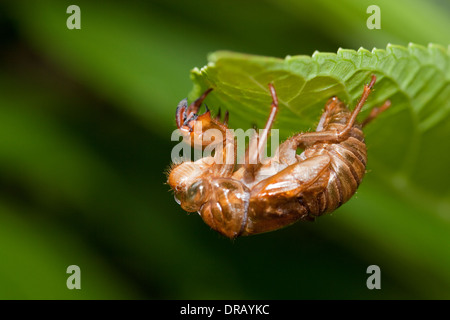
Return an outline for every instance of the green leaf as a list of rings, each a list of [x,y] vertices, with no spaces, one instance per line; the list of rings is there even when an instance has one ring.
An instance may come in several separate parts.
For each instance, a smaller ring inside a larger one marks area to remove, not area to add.
[[[280,108],[275,125],[284,139],[297,132],[314,129],[322,112],[324,104],[333,94],[353,107],[362,92],[364,84],[368,82],[372,73],[378,77],[375,88],[363,110],[361,117],[366,116],[371,108],[381,104],[389,98],[393,106],[367,129],[368,138],[377,135],[377,139],[369,139],[369,144],[373,144],[372,157],[377,158],[385,167],[411,175],[419,150],[422,137],[441,127],[447,118],[450,111],[450,56],[447,50],[440,46],[432,44],[427,47],[411,44],[407,48],[389,44],[385,50],[375,49],[370,52],[362,48],[357,51],[341,49],[336,54],[315,52],[312,56],[293,56],[282,59],[219,51],[209,55],[209,64],[200,70],[196,68],[191,72],[195,86],[190,96],[191,100],[210,87],[215,88],[207,103],[214,109],[220,107],[229,109],[231,127],[249,128],[253,122],[259,127],[263,127],[269,112],[271,100],[268,89],[268,83],[274,83],[280,102]],[[448,135],[448,131],[440,133]]]
[[[267,85],[274,82],[281,104],[281,110],[278,122],[283,132],[290,130],[297,131],[299,126],[308,127],[320,114],[321,108],[330,96],[337,95],[352,105],[361,94],[364,83],[368,82],[372,73],[378,76],[376,91],[365,108],[366,110],[388,99],[394,99],[394,112],[400,112],[404,109],[409,109],[414,116],[418,118],[417,128],[421,132],[426,131],[445,118],[450,109],[447,99],[450,94],[449,82],[450,76],[450,56],[448,50],[441,46],[430,44],[428,48],[411,43],[407,48],[395,45],[388,45],[386,50],[374,49],[370,52],[362,48],[357,51],[341,49],[336,54],[315,52],[312,56],[289,56],[284,59],[257,56],[221,51],[210,54],[208,65],[201,69],[193,69],[192,74],[193,80],[197,85],[191,97],[197,96],[209,86],[216,89],[214,102],[224,105],[239,115],[251,113],[263,125],[270,103]],[[243,125],[250,123],[236,120],[234,124]],[[238,115],[238,119],[247,119]]]
[[[412,263],[420,261],[421,266],[413,272],[413,276],[420,277],[417,270],[429,269],[439,278],[445,288],[450,288],[450,262],[447,258],[450,240],[450,186],[443,178],[449,175],[450,153],[446,150],[450,136],[450,50],[432,43],[427,47],[411,44],[407,47],[389,44],[385,50],[377,49],[370,51],[361,48],[357,51],[341,49],[336,54],[315,52],[312,56],[289,56],[283,59],[220,51],[208,56],[208,65],[200,69],[194,68],[191,73],[194,85],[190,98],[198,97],[207,87],[215,89],[206,100],[209,107],[215,111],[219,107],[230,111],[230,127],[247,129],[253,122],[262,129],[269,114],[271,100],[268,88],[269,83],[274,83],[280,102],[280,108],[274,128],[279,129],[282,140],[296,132],[314,130],[327,100],[334,94],[353,108],[362,92],[364,84],[368,83],[372,74],[377,76],[375,87],[361,113],[360,120],[366,116],[372,107],[380,105],[387,99],[392,100],[392,107],[369,125],[365,130],[369,161],[367,174],[357,196],[338,211],[348,213],[332,221],[353,230],[352,234],[360,233],[379,247],[381,252],[391,246],[397,247],[391,252],[404,252],[404,261]],[[397,268],[397,275],[408,281],[411,274]],[[326,233],[333,229],[324,227]],[[355,239],[346,239],[350,243]]]
[[[0,12],[4,34],[1,85],[0,172],[6,204],[0,205],[2,224],[3,260],[9,260],[0,271],[0,287],[4,297],[69,297],[76,292],[63,292],[66,274],[58,273],[67,260],[82,258],[83,286],[80,297],[109,297],[100,290],[110,290],[112,296],[151,298],[262,299],[334,298],[449,297],[448,223],[444,218],[450,210],[445,201],[448,156],[436,139],[444,146],[448,136],[448,117],[423,135],[407,136],[415,127],[410,120],[396,122],[403,117],[387,114],[366,128],[370,172],[355,197],[335,214],[321,219],[316,224],[300,223],[281,231],[228,242],[211,231],[199,217],[186,215],[167,190],[163,172],[170,161],[170,132],[175,128],[174,109],[190,88],[189,69],[203,65],[205,54],[221,48],[281,57],[289,54],[336,50],[338,46],[355,49],[360,46],[384,48],[386,43],[449,43],[449,6],[441,0],[382,0],[302,1],[284,0],[215,2],[200,0],[194,4],[184,1],[132,1],[124,3],[79,0],[75,3],[81,8],[82,30],[66,29],[67,7],[74,2],[50,0],[2,1]],[[379,264],[382,269],[382,290],[375,292],[365,287],[366,265]],[[373,3],[381,7],[381,30],[366,29],[367,7]],[[409,162],[407,176],[399,174],[402,162],[396,159],[411,143],[417,143],[416,153]],[[295,130],[312,130],[317,121],[313,114],[302,114],[302,123],[293,123]],[[121,280],[139,288],[139,293],[119,284]],[[91,255],[111,266],[97,265]],[[47,282],[46,293],[40,292],[43,284],[39,276]],[[31,272],[27,268],[35,259],[38,263]],[[63,246],[72,239],[75,244],[69,249]],[[24,255],[23,264],[12,258]],[[99,279],[95,285],[86,275]],[[86,291],[95,286],[97,294]],[[258,121],[265,122],[266,113]],[[108,277],[104,282],[98,274]]]

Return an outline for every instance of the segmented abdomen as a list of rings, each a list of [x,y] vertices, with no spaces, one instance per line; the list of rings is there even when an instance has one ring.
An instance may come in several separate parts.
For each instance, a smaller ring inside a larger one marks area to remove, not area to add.
[[[363,133],[359,125],[355,125],[351,131],[350,137],[342,142],[338,143],[318,143],[306,149],[299,157],[303,160],[321,154],[326,154],[330,157],[329,178],[327,186],[322,192],[312,195],[306,195],[300,200],[307,208],[311,216],[318,216],[324,213],[333,211],[348,200],[353,196],[362,180],[365,173],[367,158],[366,146],[364,142],[364,138]],[[344,124],[334,123],[327,126],[324,130],[343,130]]]

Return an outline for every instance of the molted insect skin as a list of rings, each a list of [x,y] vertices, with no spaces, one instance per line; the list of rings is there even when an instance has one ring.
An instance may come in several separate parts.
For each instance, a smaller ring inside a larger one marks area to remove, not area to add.
[[[255,234],[271,231],[285,227],[299,220],[313,221],[316,217],[334,210],[349,200],[355,193],[365,174],[367,159],[367,152],[362,128],[391,105],[388,100],[379,108],[374,108],[369,116],[360,124],[355,121],[374,84],[376,79],[373,75],[370,84],[365,86],[361,99],[352,112],[336,97],[332,97],[327,103],[315,132],[300,133],[283,142],[277,150],[277,155],[264,165],[245,165],[235,172],[234,165],[206,164],[202,161],[183,163],[183,167],[175,168],[169,176],[169,183],[182,207],[189,211],[197,210],[204,221],[213,229],[230,238]],[[191,125],[200,117],[194,112],[187,114],[185,110],[198,110],[201,102],[211,90],[209,90],[187,108],[187,101],[182,101],[177,110],[177,125],[187,129],[186,134],[196,134]],[[270,130],[278,107],[278,99],[273,85],[268,84],[272,98],[272,108],[265,129]],[[201,121],[209,123],[229,134],[226,123],[220,123],[218,118],[212,120],[209,111],[202,116]],[[223,149],[224,153],[235,147],[234,140],[227,135]],[[304,150],[299,156],[295,151],[299,148]],[[261,150],[262,141],[257,148],[259,153]],[[263,140],[268,137],[259,137]],[[267,177],[269,171],[272,175]]]
[[[273,176],[261,181],[252,188],[250,202],[248,217],[248,222],[242,235],[248,235],[266,232],[282,228],[295,222],[300,219],[307,220],[314,220],[311,215],[311,210],[319,210],[315,202],[321,192],[323,193],[329,179],[330,156],[325,155],[317,155],[287,167]]]
[[[306,149],[299,157],[302,161],[321,154],[326,154],[330,157],[329,176],[325,189],[321,193],[311,199],[307,199],[304,204],[308,209],[310,216],[318,216],[324,213],[333,211],[346,202],[353,196],[362,180],[366,170],[367,152],[363,134],[360,124],[355,124],[351,129],[349,138],[339,143],[317,143]],[[330,122],[324,129],[324,131],[341,130],[345,127],[345,121],[350,117],[351,113],[345,106],[345,110],[340,111],[340,116],[338,120],[331,118]],[[338,103],[343,106],[342,102]]]
[[[221,178],[217,179],[213,179],[211,182],[212,191],[210,200],[201,207],[200,214],[204,221],[213,229],[230,238],[235,238],[242,234],[248,223],[247,215],[250,196],[250,191],[242,182],[229,178]]]

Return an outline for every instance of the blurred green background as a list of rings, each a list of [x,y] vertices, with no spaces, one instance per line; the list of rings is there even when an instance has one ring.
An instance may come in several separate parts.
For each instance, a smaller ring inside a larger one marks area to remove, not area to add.
[[[221,49],[280,57],[299,54],[311,55],[315,50],[333,52],[340,48],[385,48],[389,42],[402,45],[412,42],[424,45],[432,42],[447,46],[450,42],[450,4],[447,0],[355,1],[234,0],[222,1],[59,1],[2,1],[0,10],[0,299],[409,299],[450,298],[450,238],[449,205],[439,208],[446,218],[438,218],[426,211],[426,196],[423,206],[418,206],[388,190],[376,187],[374,171],[364,182],[355,198],[331,215],[312,223],[300,223],[276,232],[230,241],[210,230],[196,214],[187,215],[176,203],[165,182],[164,172],[170,164],[170,151],[176,143],[169,140],[175,127],[174,114],[177,103],[188,95],[192,87],[189,72],[194,67],[203,67],[208,53]],[[381,290],[368,290],[366,268],[373,264],[381,266]],[[67,6],[77,4],[81,10],[81,30],[67,30]],[[368,30],[366,7],[374,4],[381,8],[381,30]],[[81,268],[81,290],[68,290],[66,268],[74,264]],[[436,155],[449,154],[447,130],[443,130],[441,149],[432,150]],[[394,219],[377,219],[376,210],[388,212]],[[450,170],[428,179],[444,179]],[[448,199],[448,187],[437,196]],[[409,195],[421,200],[421,193]],[[381,140],[373,148],[382,148]]]

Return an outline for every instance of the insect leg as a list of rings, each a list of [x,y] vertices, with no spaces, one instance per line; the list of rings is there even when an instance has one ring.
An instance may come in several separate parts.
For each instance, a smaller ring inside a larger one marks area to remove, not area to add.
[[[369,123],[381,113],[388,109],[391,105],[391,101],[390,100],[386,100],[382,106],[373,108],[371,112],[367,118],[362,122],[362,127],[366,126]]]
[[[343,130],[341,131],[324,131],[305,133],[301,133],[297,135],[292,138],[296,141],[298,147],[304,147],[311,144],[318,142],[339,142],[347,139],[356,120],[357,115],[361,110],[369,95],[376,81],[376,77],[373,75],[371,81],[369,85],[365,85],[363,93],[358,103],[355,108],[352,112]]]
[[[375,83],[376,79],[375,75],[372,75],[371,81],[369,85],[365,85],[363,93],[358,103],[352,113],[345,127],[341,132],[337,133],[337,140],[340,141],[347,139],[356,120],[356,118],[358,114],[361,110],[367,99]]]
[[[290,165],[296,162],[296,150],[299,148],[304,149],[308,146],[318,142],[339,142],[347,139],[356,120],[357,116],[367,99],[370,92],[376,81],[376,77],[373,75],[369,85],[365,85],[363,93],[360,100],[348,120],[343,130],[341,131],[322,131],[327,123],[329,115],[336,106],[340,103],[338,99],[334,97],[329,100],[326,106],[324,113],[321,117],[316,132],[312,132],[300,133],[288,139],[282,144],[280,146],[277,152],[277,155],[280,162]],[[382,107],[379,109],[385,109],[388,107]],[[368,121],[372,120],[370,115]],[[375,111],[375,115],[380,112]]]
[[[339,132],[335,131],[327,130],[328,131],[310,132],[300,133],[288,139],[279,146],[276,156],[279,158],[279,162],[290,165],[297,162],[296,151],[298,148],[305,149],[309,146],[315,143],[320,142],[339,142]]]
[[[264,128],[262,131],[260,137],[257,132],[252,138],[246,151],[246,155],[245,170],[247,173],[247,179],[249,176],[254,179],[254,174],[261,164],[259,160],[263,153],[265,148],[268,136],[274,122],[276,114],[278,110],[278,100],[276,92],[273,84],[269,83],[269,89],[272,99],[271,110],[268,119]],[[257,151],[251,152],[253,150]]]
[[[330,98],[327,103],[325,107],[325,109],[321,117],[318,125],[316,129],[316,131],[322,131],[328,121],[328,118],[333,109],[339,104],[339,99],[335,96],[331,98]]]
[[[276,92],[274,86],[270,82],[269,88],[272,98],[271,110],[267,121],[264,129],[261,135],[256,139],[252,139],[252,143],[257,143],[257,152],[253,153],[249,155],[249,164],[255,164],[260,155],[264,150],[265,144],[267,140],[269,132],[272,126],[275,119],[276,114],[278,110],[278,100]]]
[[[199,110],[202,103],[205,99],[208,94],[214,89],[210,88],[209,88],[197,99],[192,103],[189,106],[187,110],[189,117],[189,114],[194,113],[194,114],[198,113],[198,109]]]

